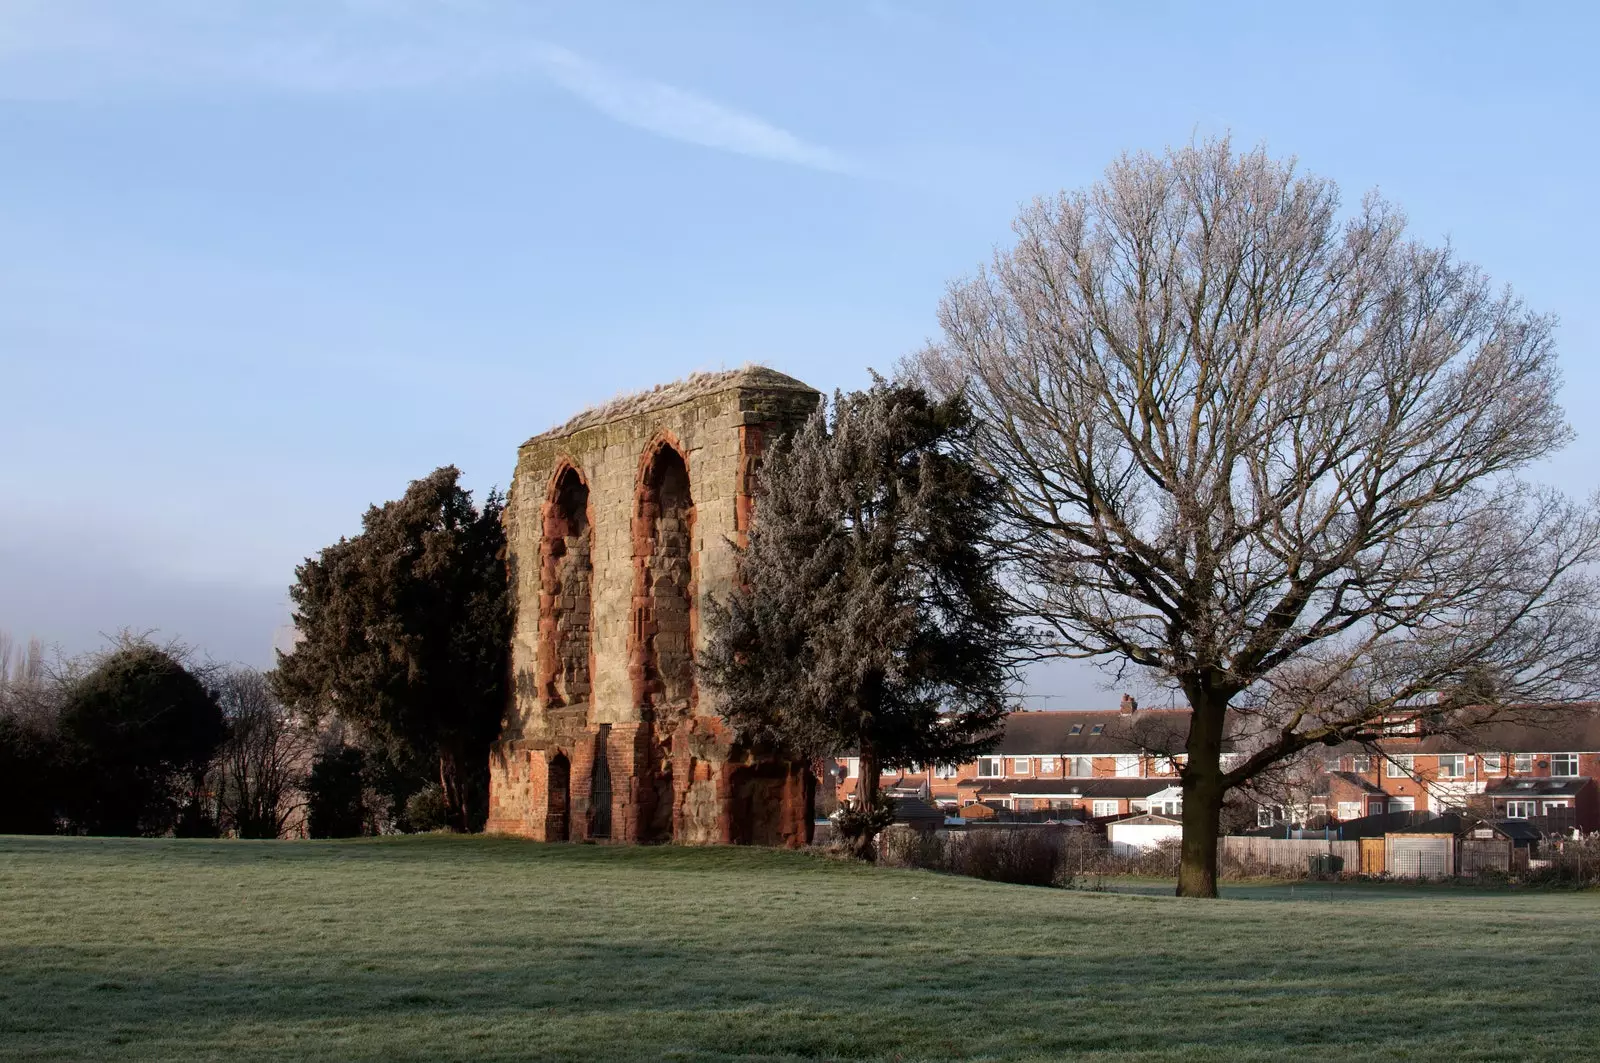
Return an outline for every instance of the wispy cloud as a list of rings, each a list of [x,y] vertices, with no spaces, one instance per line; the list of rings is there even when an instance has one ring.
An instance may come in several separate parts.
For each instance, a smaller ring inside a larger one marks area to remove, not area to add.
[[[725,151],[836,172],[850,172],[855,168],[834,151],[808,142],[790,132],[759,118],[670,84],[633,77],[604,67],[560,47],[544,45],[534,51],[540,66],[551,81],[610,118],[660,136]]]
[[[143,0],[132,18],[133,6],[47,0],[0,0],[0,98],[126,93],[131,87],[168,92],[232,85],[277,92],[327,94],[408,91],[499,82],[536,81],[551,84],[605,117],[657,136],[735,154],[836,173],[857,173],[860,169],[844,156],[763,118],[684,87],[621,71],[548,41],[485,22],[484,10],[457,10],[449,22],[416,19],[417,9],[405,3],[347,0],[337,8],[313,9],[304,26],[289,18],[259,18],[260,7]]]

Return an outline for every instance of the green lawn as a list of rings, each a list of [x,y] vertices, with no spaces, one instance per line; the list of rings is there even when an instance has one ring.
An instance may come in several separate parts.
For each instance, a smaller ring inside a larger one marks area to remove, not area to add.
[[[752,850],[546,846],[503,839],[428,837],[374,841],[264,843],[0,838],[0,1059],[826,1059],[1499,1060],[1600,1058],[1600,894],[1245,886],[1223,902],[1036,889],[836,864],[808,854]]]

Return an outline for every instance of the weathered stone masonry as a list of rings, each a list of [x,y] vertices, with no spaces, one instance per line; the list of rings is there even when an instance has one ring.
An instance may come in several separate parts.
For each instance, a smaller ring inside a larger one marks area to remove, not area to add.
[[[762,448],[773,436],[793,428],[814,409],[819,395],[804,384],[769,369],[752,368],[697,377],[602,406],[522,445],[506,511],[511,572],[518,607],[512,650],[514,697],[492,756],[489,829],[542,839],[800,845],[808,839],[814,781],[808,768],[741,746],[717,714],[713,696],[695,683],[694,660],[704,634],[698,620],[707,596],[725,596],[736,576],[732,543],[745,541],[753,515],[753,489]]]

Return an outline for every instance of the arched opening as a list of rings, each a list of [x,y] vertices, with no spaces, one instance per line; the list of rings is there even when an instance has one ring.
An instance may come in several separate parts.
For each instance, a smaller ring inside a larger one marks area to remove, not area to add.
[[[635,657],[639,707],[655,709],[657,718],[690,708],[693,700],[693,635],[691,542],[694,516],[687,466],[681,454],[672,445],[661,443],[653,451],[641,481],[634,530],[637,575],[635,599]]]
[[[770,764],[739,768],[731,775],[729,788],[731,840],[734,844],[776,846],[783,844],[785,799],[789,773],[783,766]]]
[[[570,836],[569,812],[570,806],[570,760],[563,754],[558,754],[549,761],[547,773],[547,796],[546,839],[550,841],[568,841]]]
[[[681,452],[663,440],[648,453],[641,471],[633,530],[636,575],[630,671],[633,677],[635,700],[643,722],[637,766],[638,792],[638,838],[645,843],[672,840],[675,796],[673,772],[674,744],[679,723],[692,711],[695,696],[693,672],[694,626],[692,544],[694,511],[687,465]]]
[[[592,571],[590,523],[588,517],[589,489],[576,469],[568,466],[556,477],[544,512],[543,533],[541,644],[543,694],[547,708],[588,703],[590,693],[590,652]]]
[[[590,786],[588,827],[588,837],[596,839],[610,839],[612,832],[612,781],[608,753],[609,737],[612,725],[600,724],[596,735]]]

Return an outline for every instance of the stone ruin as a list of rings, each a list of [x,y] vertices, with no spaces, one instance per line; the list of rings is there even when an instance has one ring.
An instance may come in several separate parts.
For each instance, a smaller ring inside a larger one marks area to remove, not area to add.
[[[696,681],[695,658],[704,636],[698,620],[708,596],[725,597],[737,575],[733,544],[745,542],[753,514],[753,486],[764,444],[799,425],[818,404],[817,391],[776,371],[755,367],[694,377],[603,405],[521,445],[506,510],[510,572],[518,608],[512,644],[513,699],[491,757],[489,829],[545,840],[804,845],[809,839],[815,781],[808,767],[741,744]]]

